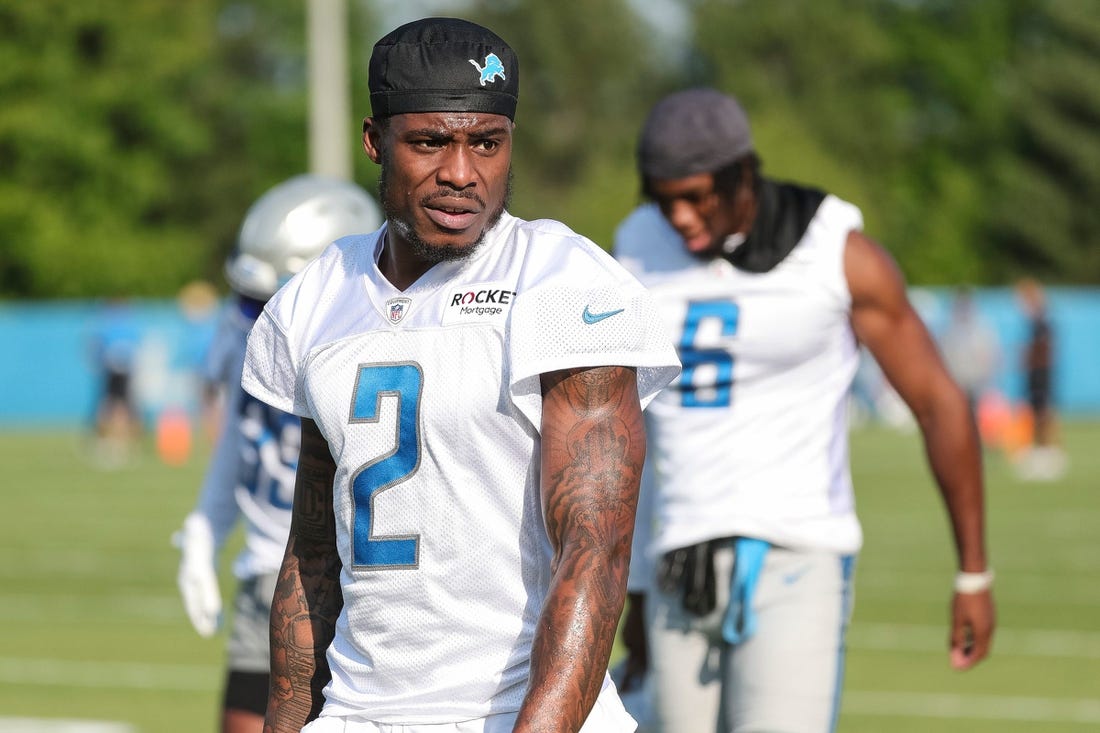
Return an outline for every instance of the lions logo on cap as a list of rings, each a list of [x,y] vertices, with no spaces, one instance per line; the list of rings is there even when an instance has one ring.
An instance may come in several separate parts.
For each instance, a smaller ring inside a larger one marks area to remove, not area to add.
[[[489,53],[484,60],[484,66],[480,65],[473,59],[468,60],[478,71],[480,75],[480,85],[484,87],[487,82],[493,82],[498,75],[502,80],[506,79],[504,66],[499,58],[495,53]]]

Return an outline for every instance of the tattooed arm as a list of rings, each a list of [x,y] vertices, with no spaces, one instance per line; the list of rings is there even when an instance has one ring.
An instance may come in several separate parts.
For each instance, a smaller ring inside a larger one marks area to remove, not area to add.
[[[336,468],[326,441],[313,421],[304,418],[289,540],[275,590],[271,618],[271,680],[264,733],[296,733],[319,713],[323,702],[322,690],[330,678],[326,655],[343,602],[339,581],[341,564],[337,553],[333,507],[333,482]]]
[[[576,733],[584,723],[601,689],[624,600],[639,482],[645,453],[645,435],[634,370],[620,367],[600,367],[543,374],[542,461],[542,502],[547,530],[554,550],[551,585],[534,640],[529,687],[515,726],[516,733]]]

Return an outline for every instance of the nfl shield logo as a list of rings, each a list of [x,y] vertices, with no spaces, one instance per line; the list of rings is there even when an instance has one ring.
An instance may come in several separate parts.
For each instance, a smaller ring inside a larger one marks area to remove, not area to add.
[[[411,301],[409,298],[395,298],[390,300],[386,303],[389,320],[395,324],[401,321],[406,314]]]

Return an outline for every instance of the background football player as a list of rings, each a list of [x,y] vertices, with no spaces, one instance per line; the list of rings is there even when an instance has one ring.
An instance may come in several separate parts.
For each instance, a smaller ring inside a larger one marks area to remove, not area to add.
[[[256,400],[241,389],[241,375],[247,335],[267,300],[291,277],[335,239],[348,234],[371,232],[381,224],[381,214],[373,199],[357,185],[337,180],[302,174],[273,187],[253,204],[243,221],[236,248],[226,262],[226,276],[235,296],[223,319],[205,362],[204,379],[222,392],[224,420],[196,505],[175,537],[182,554],[177,581],[188,616],[199,635],[210,638],[221,625],[222,604],[217,575],[217,554],[238,522],[243,519],[244,545],[232,568],[239,581],[229,641],[221,730],[225,733],[259,733],[262,729],[269,684],[269,619],[276,572],[280,566],[288,535],[300,436],[300,419]]]

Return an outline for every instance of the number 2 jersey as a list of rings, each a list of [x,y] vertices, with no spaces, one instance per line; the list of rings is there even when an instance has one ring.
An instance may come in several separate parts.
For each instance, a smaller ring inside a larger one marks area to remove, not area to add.
[[[636,367],[639,393],[643,406],[678,373],[676,353],[646,290],[605,252],[556,221],[523,221],[505,213],[471,258],[437,264],[405,291],[395,289],[376,265],[385,231],[338,240],[285,286],[267,305],[251,334],[242,383],[248,391],[272,405],[316,421],[335,459],[334,504],[344,606],[327,657],[332,674],[322,715],[355,715],[386,723],[444,723],[518,710],[526,690],[532,642],[548,590],[552,554],[540,504],[541,373],[568,368],[608,365]]]
[[[848,461],[847,398],[858,364],[857,344],[849,321],[851,300],[844,273],[844,253],[848,232],[863,227],[859,209],[833,196],[825,196],[793,250],[768,272],[744,272],[721,257],[704,262],[686,252],[682,240],[653,204],[637,208],[616,230],[615,257],[650,289],[675,340],[684,367],[681,375],[647,410],[648,454],[643,501],[652,507],[652,522],[639,521],[636,547],[644,547],[646,533],[652,532],[647,558],[713,538],[745,536],[792,548],[855,553],[863,540],[856,515]],[[639,577],[632,563],[632,589]]]

